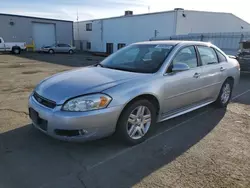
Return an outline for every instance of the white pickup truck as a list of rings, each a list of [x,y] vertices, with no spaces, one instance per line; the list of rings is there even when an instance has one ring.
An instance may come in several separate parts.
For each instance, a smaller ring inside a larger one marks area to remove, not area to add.
[[[3,38],[1,36],[0,39],[0,52],[11,52],[15,54],[20,54],[22,50],[25,50],[26,48],[26,43],[24,42],[4,42]]]

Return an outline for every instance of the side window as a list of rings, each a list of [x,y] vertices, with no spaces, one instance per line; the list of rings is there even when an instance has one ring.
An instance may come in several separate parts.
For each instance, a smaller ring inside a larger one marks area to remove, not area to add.
[[[198,63],[196,53],[194,46],[189,46],[191,47],[186,47],[180,50],[175,57],[173,61],[173,66],[178,63],[183,63],[189,66],[189,68],[194,68],[198,66]]]
[[[212,48],[204,46],[197,46],[201,59],[202,65],[205,65],[214,64],[218,63],[218,59],[216,54],[214,50]]]
[[[218,56],[219,62],[227,62],[227,58],[220,52],[221,51],[215,50]]]
[[[0,38],[0,43],[2,43],[2,40]]]

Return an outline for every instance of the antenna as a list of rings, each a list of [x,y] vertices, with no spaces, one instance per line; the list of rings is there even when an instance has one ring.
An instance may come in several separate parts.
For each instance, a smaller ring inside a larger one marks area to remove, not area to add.
[[[77,26],[78,38],[79,42],[80,40],[80,34],[79,25],[79,21],[78,8],[77,11]]]

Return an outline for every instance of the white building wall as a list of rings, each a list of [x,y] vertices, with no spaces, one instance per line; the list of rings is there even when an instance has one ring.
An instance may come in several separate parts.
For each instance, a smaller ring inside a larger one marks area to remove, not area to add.
[[[139,16],[128,16],[121,18],[109,19],[103,21],[103,51],[106,52],[106,43],[114,43],[114,52],[117,51],[117,47],[118,43],[124,43],[127,45],[135,42],[146,41],[155,36],[155,30],[157,30],[157,36],[161,36],[172,35],[175,33],[175,25],[174,12],[166,12],[168,13],[150,14]]]
[[[91,42],[91,51],[106,52],[106,43],[113,43],[114,47],[114,52],[117,51],[117,47],[118,43],[124,43],[128,45],[135,42],[146,41],[155,36],[155,30],[157,30],[157,36],[162,36],[171,35],[175,34],[175,16],[174,11],[169,11],[171,12],[166,12],[149,14],[132,16],[127,16],[108,19],[95,20],[91,21],[85,21],[74,24],[74,32],[75,40],[78,40]],[[92,31],[86,31],[86,23],[92,23]],[[83,49],[86,50],[86,47],[84,43]]]
[[[178,11],[177,14],[176,35],[181,35],[193,33],[206,33],[227,32],[241,32],[250,31],[250,24],[230,13],[221,13],[211,12],[191,11],[187,11],[183,10],[185,11]]]
[[[79,40],[83,42],[83,50],[87,50],[86,46],[86,42],[91,42],[91,51],[96,51],[96,52],[100,51],[101,52],[103,48],[102,43],[102,22],[104,21],[100,20],[96,20],[94,21],[86,21],[75,23],[74,24],[74,36],[75,40]],[[86,24],[88,23],[92,23],[92,31],[86,31]]]

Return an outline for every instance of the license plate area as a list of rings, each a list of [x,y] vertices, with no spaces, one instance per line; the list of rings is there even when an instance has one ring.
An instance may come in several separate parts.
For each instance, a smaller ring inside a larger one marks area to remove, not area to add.
[[[47,120],[45,120],[39,117],[38,111],[37,113],[33,108],[29,108],[29,115],[34,124],[43,130],[43,131],[47,131]]]

